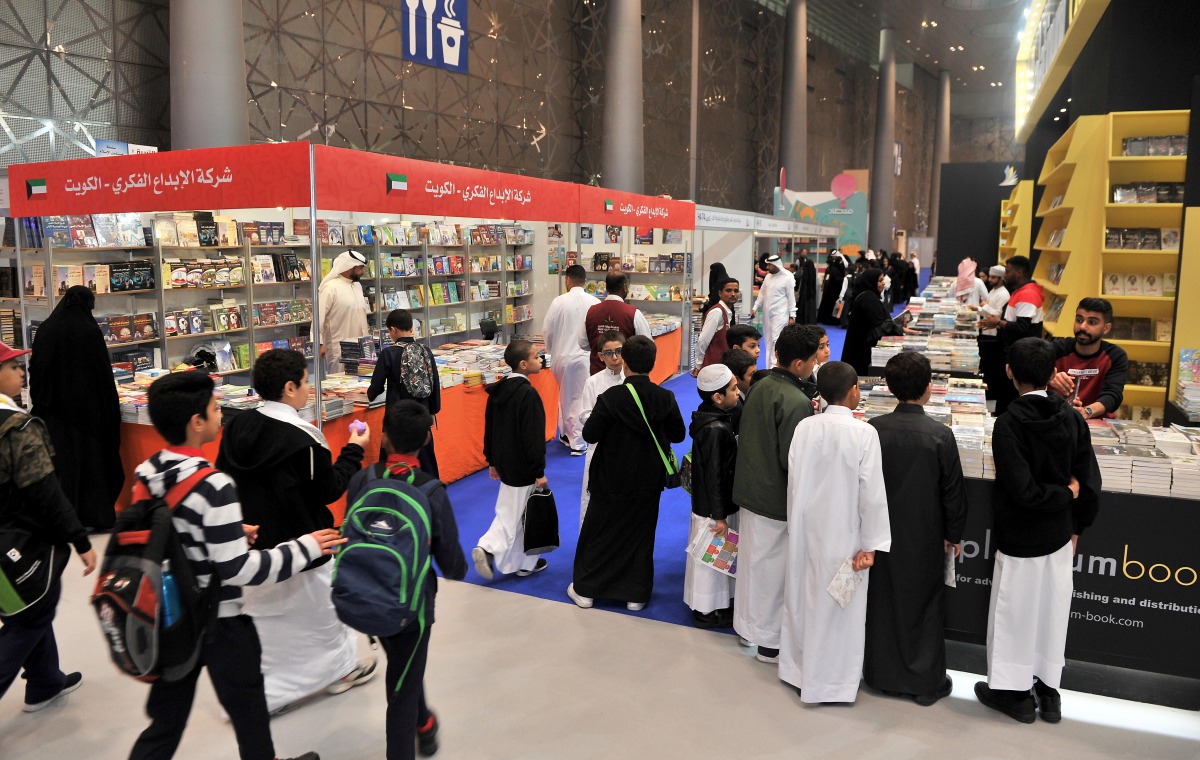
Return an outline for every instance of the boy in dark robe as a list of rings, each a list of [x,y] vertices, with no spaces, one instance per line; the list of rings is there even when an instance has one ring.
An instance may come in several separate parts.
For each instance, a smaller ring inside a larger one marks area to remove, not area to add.
[[[868,685],[890,695],[909,697],[924,707],[951,693],[952,681],[946,673],[944,635],[944,570],[948,553],[958,557],[966,516],[964,481],[955,439],[950,429],[923,414],[931,393],[931,365],[923,354],[903,351],[887,361],[885,375],[888,387],[900,403],[892,413],[869,420],[879,436],[892,537],[890,550],[876,552],[868,593],[864,679]]]

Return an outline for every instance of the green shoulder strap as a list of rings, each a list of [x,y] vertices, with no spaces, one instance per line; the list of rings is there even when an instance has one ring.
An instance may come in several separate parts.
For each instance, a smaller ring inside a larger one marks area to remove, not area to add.
[[[626,384],[625,387],[630,391],[656,446],[668,475],[675,475],[676,471],[665,454],[646,416],[639,397],[635,389],[632,385]]]

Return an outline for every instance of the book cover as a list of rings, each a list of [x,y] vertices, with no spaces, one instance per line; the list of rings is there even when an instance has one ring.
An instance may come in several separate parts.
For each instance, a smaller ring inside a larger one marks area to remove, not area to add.
[[[247,342],[243,344],[237,344],[233,345],[234,358],[238,369],[248,369],[250,366],[250,346]]]
[[[1144,317],[1136,317],[1131,318],[1132,324],[1132,339],[1140,341],[1151,341],[1155,339],[1154,334],[1155,327],[1153,319]]]
[[[199,247],[200,243],[198,227],[198,223],[193,220],[181,220],[176,222],[176,227],[178,238],[178,245],[185,247]]]
[[[676,252],[670,255],[671,261],[670,272],[677,273],[683,274],[686,270],[686,256],[684,252]]]
[[[1159,342],[1164,342],[1169,343],[1173,335],[1173,319],[1167,318],[1160,318],[1155,320],[1155,340]]]
[[[215,266],[213,286],[219,288],[230,287],[230,268],[227,262],[223,259],[215,262]]]
[[[140,259],[131,262],[131,277],[132,285],[130,289],[135,290],[150,290],[156,288],[156,275],[154,262],[149,260]]]
[[[1164,295],[1163,290],[1163,285],[1160,274],[1142,274],[1143,294],[1147,296],[1161,297]]]
[[[70,267],[67,265],[54,265],[52,272],[55,293],[60,297],[65,294],[68,288],[69,272]]]
[[[1173,272],[1162,273],[1163,289],[1163,295],[1166,296],[1172,297],[1176,296],[1177,290],[1176,291],[1177,274]]]
[[[283,254],[283,265],[287,274],[286,281],[297,282],[301,280],[301,275],[298,256],[293,253]]]
[[[289,350],[290,346],[287,338],[280,338],[272,341],[272,348],[279,350]]]
[[[331,222],[326,219],[316,219],[316,243],[319,245],[328,245],[332,243],[329,238],[329,234],[331,227]]]
[[[116,293],[133,289],[132,285],[133,271],[131,262],[116,262],[108,265],[110,276],[110,292]]]
[[[277,302],[265,302],[260,305],[261,315],[261,321],[262,325],[267,326],[278,324],[277,319]]]
[[[1125,289],[1124,285],[1125,279],[1123,273],[1106,273],[1103,282],[1102,290],[1104,295],[1125,295]]]
[[[94,214],[91,218],[97,242],[97,247],[113,248],[121,246],[117,224],[116,214]]]
[[[359,234],[363,245],[374,245],[375,241],[373,229],[371,225],[360,225],[358,228]]]
[[[153,313],[148,312],[133,315],[131,322],[135,340],[150,340],[159,338],[157,320],[157,315]]]
[[[597,252],[593,254],[592,263],[592,268],[594,272],[606,272],[608,268],[608,263],[610,254],[607,252]]]
[[[1143,288],[1144,284],[1143,280],[1143,276],[1136,274],[1126,274],[1124,278],[1125,287],[1125,291],[1124,295],[1131,296],[1140,296],[1145,294]]]
[[[307,218],[295,218],[292,223],[293,235],[297,237],[309,237],[311,240],[311,220]]]
[[[65,216],[48,216],[42,218],[42,225],[44,238],[50,241],[53,246],[60,248],[67,248],[72,247],[72,238],[69,218]]]
[[[169,311],[164,313],[163,328],[163,333],[165,337],[170,337],[178,334],[178,325],[176,313]]]
[[[309,259],[305,257],[299,257],[298,255],[297,260],[299,280],[303,282],[308,282],[312,280],[311,265]]]
[[[117,314],[107,315],[107,321],[110,338],[112,343],[122,343],[134,340],[132,324],[132,320],[129,315]]]
[[[266,284],[277,282],[273,258],[270,254],[258,254],[254,256],[255,266],[254,282]]]
[[[635,227],[635,244],[644,245],[652,245],[654,242],[654,228],[650,227]]]
[[[272,245],[279,245],[283,244],[284,230],[284,221],[272,221],[270,224],[270,239]]]
[[[220,243],[218,225],[216,221],[209,220],[196,221],[199,245],[203,247],[217,247]]]
[[[407,289],[408,300],[410,304],[410,308],[423,308],[425,303],[420,287],[416,286]]]
[[[263,341],[255,343],[256,356],[261,356],[274,348],[274,347],[271,341]]]
[[[612,244],[618,244],[622,242],[623,227],[619,225],[605,225],[605,242]]]
[[[1179,251],[1181,237],[1179,228],[1162,228],[1159,230],[1160,236],[1160,249],[1164,251]]]
[[[79,248],[93,248],[98,247],[98,243],[92,221],[90,216],[70,216],[69,219],[72,241],[72,247]]]

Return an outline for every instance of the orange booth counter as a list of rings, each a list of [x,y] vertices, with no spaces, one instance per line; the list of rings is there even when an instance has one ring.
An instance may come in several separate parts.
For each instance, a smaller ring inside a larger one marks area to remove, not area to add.
[[[487,395],[484,386],[458,385],[442,390],[442,408],[433,431],[441,479],[449,484],[487,467],[483,452],[483,424]],[[148,457],[165,447],[166,443],[150,425],[123,423],[121,453],[126,479],[126,487],[116,505],[118,512],[128,506],[135,468]],[[371,435],[371,445],[365,453],[364,465],[378,462],[378,446],[382,432],[383,406],[369,409],[357,409],[352,414],[326,422],[322,429],[334,457],[348,441],[350,421],[361,420],[367,424]],[[651,378],[660,384],[678,372],[682,329],[656,337],[658,354]],[[530,381],[540,394],[546,415],[546,441],[554,439],[557,428],[558,389],[553,374],[547,370],[532,376]],[[220,443],[220,438],[203,448],[205,455],[215,463]],[[330,507],[339,523],[345,511],[344,497]]]

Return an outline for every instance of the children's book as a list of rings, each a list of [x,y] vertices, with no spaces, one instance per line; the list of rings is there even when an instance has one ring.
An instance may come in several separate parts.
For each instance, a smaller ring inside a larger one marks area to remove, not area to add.
[[[717,537],[713,531],[716,522],[709,520],[707,526],[698,533],[696,537],[688,546],[687,551],[693,560],[704,566],[729,576],[735,576],[737,567],[738,533],[731,529],[725,537]]]

